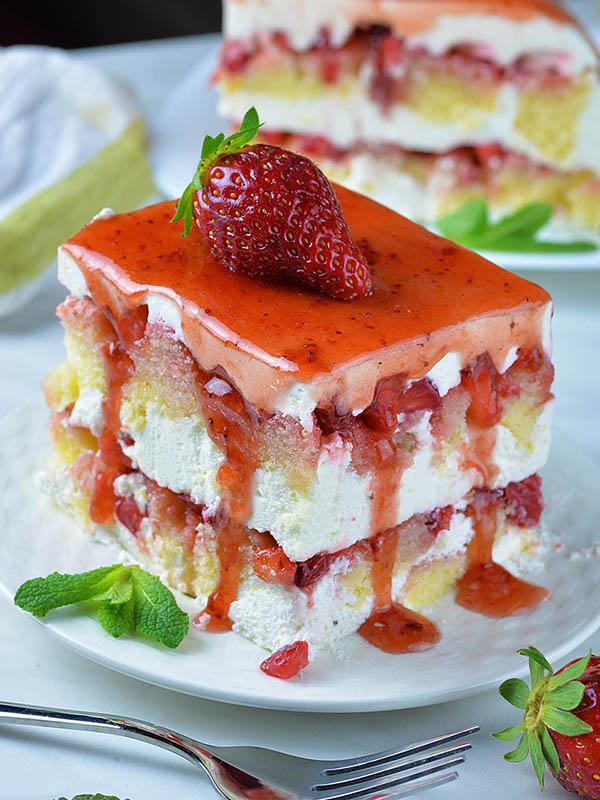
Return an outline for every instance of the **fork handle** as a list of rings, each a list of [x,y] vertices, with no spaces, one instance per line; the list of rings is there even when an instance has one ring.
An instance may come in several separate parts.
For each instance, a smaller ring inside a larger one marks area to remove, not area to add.
[[[105,714],[90,714],[77,711],[10,704],[0,702],[0,723],[6,723],[29,726],[37,726],[107,733],[148,742],[182,757],[205,770],[214,787],[229,800],[244,800],[247,796],[240,784],[240,777],[245,774],[210,753],[203,744],[169,729],[141,720]]]

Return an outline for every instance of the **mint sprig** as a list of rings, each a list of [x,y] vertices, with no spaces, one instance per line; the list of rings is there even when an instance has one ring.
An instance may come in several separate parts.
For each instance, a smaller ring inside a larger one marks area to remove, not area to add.
[[[193,217],[193,202],[194,192],[204,185],[208,172],[214,161],[222,155],[239,150],[256,136],[261,125],[256,109],[253,105],[246,113],[237,132],[225,137],[223,132],[214,137],[207,134],[204,139],[201,152],[201,157],[191,182],[184,190],[181,197],[176,206],[176,212],[170,222],[175,222],[183,217],[184,223],[183,237],[188,235],[191,228]]]
[[[72,798],[72,800],[119,800],[119,798],[115,796],[110,796],[99,793],[94,794],[80,794]],[[67,800],[67,797],[61,797],[56,800]]]
[[[14,601],[17,606],[42,618],[52,609],[91,600],[95,601],[99,623],[108,633],[117,638],[126,633],[140,633],[171,648],[175,648],[180,644],[188,630],[190,617],[178,607],[172,593],[158,578],[135,565],[116,564],[77,574],[62,574],[55,572],[45,577],[31,579],[22,584],[16,592]]]
[[[553,207],[545,203],[529,203],[515,212],[505,216],[495,223],[490,223],[487,203],[484,199],[476,198],[466,202],[457,210],[437,220],[436,224],[439,231],[445,236],[471,249],[490,250],[501,252],[558,253],[587,252],[597,250],[597,245],[589,241],[556,242],[536,239],[536,235],[549,221],[553,212]]]
[[[556,773],[561,769],[557,750],[549,732],[551,730],[567,736],[576,736],[591,732],[593,728],[570,711],[580,706],[584,691],[584,684],[577,680],[587,669],[591,653],[575,662],[558,674],[554,674],[552,667],[539,650],[530,646],[517,652],[529,658],[529,667],[531,679],[531,688],[522,679],[512,678],[504,681],[499,688],[500,694],[510,703],[525,712],[521,722],[491,734],[496,738],[509,743],[521,734],[517,747],[504,755],[505,760],[512,762],[522,761],[530,755],[541,790],[544,786],[545,763]]]

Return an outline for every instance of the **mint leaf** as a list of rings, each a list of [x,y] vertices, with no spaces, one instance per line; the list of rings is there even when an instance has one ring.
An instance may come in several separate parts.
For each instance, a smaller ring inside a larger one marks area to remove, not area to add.
[[[522,207],[515,212],[504,217],[494,224],[489,226],[483,235],[484,240],[492,242],[512,237],[531,237],[547,223],[552,216],[553,206],[543,203],[531,203]]]
[[[101,602],[98,608],[98,619],[103,628],[115,638],[119,638],[124,634],[132,631],[134,624],[134,614],[135,600],[132,593],[130,600],[124,603],[116,604],[106,600]]]
[[[134,565],[128,566],[118,564],[74,575],[54,573],[45,578],[35,578],[24,583],[15,594],[15,603],[22,608],[42,617],[51,609],[91,599],[96,600],[98,621],[107,632],[117,638],[128,632],[137,631],[171,648],[178,647],[189,627],[189,616],[179,608],[171,591],[155,576]]]
[[[529,692],[529,688],[523,680],[518,678],[510,678],[502,683],[499,689],[499,694],[510,703],[520,709],[525,709],[527,699]]]
[[[121,563],[77,574],[62,574],[55,572],[44,578],[36,578],[28,580],[20,586],[15,595],[14,601],[17,606],[41,618],[49,611],[55,608],[87,600],[105,591],[119,576],[125,568]]]
[[[471,249],[482,250],[491,250],[499,252],[516,252],[550,254],[589,252],[598,250],[598,246],[592,242],[581,240],[569,242],[556,242],[516,236],[499,239],[491,241],[485,237],[473,236],[466,236],[459,243]]]
[[[598,246],[590,241],[555,242],[535,239],[535,234],[546,225],[553,213],[553,207],[545,203],[531,203],[504,217],[494,224],[489,223],[489,216],[486,202],[482,198],[466,201],[458,210],[437,220],[436,225],[442,234],[471,249],[504,252],[523,252],[549,254],[588,252],[597,250]]]
[[[98,601],[105,601],[116,606],[129,602],[133,596],[133,586],[131,580],[131,567],[127,567],[112,585],[103,593],[97,596]]]
[[[163,585],[159,578],[146,572],[138,567],[132,567],[131,575],[135,599],[134,618],[135,630],[171,648],[177,647],[183,639],[189,628],[189,617],[177,605],[175,599],[169,589]]]
[[[119,798],[115,796],[110,796],[103,794],[97,793],[95,794],[80,794],[72,798],[72,800],[119,800]],[[67,797],[61,797],[56,800],[67,800]]]
[[[438,220],[436,224],[443,235],[449,238],[459,240],[464,236],[477,234],[485,230],[487,226],[488,214],[486,201],[482,199],[473,199],[466,202],[457,210]]]

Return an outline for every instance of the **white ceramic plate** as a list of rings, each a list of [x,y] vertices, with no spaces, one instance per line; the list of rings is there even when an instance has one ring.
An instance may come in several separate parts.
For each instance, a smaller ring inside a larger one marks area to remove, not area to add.
[[[169,97],[153,128],[151,156],[156,184],[166,197],[177,198],[190,181],[200,156],[203,137],[207,133],[213,135],[228,130],[228,123],[217,114],[217,94],[209,79],[216,60],[217,42],[199,62],[197,66]],[[568,254],[544,254],[498,253],[487,251],[482,255],[509,270],[577,270],[600,269],[600,251]]]
[[[544,489],[548,504],[544,523],[566,543],[562,550],[550,553],[544,573],[533,577],[553,592],[549,601],[527,615],[496,620],[466,611],[449,600],[431,611],[442,632],[442,641],[430,652],[394,656],[382,653],[356,636],[347,639],[347,658],[339,660],[323,655],[311,663],[298,678],[285,682],[265,676],[258,668],[266,652],[235,634],[207,634],[192,630],[176,651],[132,638],[112,639],[91,617],[79,616],[76,609],[56,610],[40,621],[44,628],[66,645],[93,660],[141,680],[196,696],[251,706],[282,709],[327,712],[370,711],[414,707],[446,701],[479,692],[525,670],[524,660],[514,651],[532,642],[556,663],[600,627],[600,594],[597,590],[599,557],[572,559],[572,550],[592,545],[598,536],[597,521],[600,517],[600,471],[591,460],[561,436],[556,436],[549,465],[544,472]],[[10,601],[19,585],[28,578],[54,572],[77,572],[120,561],[121,556],[82,533],[36,489],[34,476],[40,469],[47,450],[46,427],[47,414],[39,398],[0,422],[0,588]],[[193,601],[178,594],[179,604],[192,614],[197,608]]]

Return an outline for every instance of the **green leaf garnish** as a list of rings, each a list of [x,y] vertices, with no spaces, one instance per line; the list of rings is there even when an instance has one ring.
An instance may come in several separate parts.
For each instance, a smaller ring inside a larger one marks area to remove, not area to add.
[[[442,234],[447,237],[452,239],[459,240],[465,236],[478,234],[485,230],[488,225],[488,214],[487,203],[482,199],[473,199],[464,203],[460,208],[437,221],[437,225]]]
[[[501,252],[560,253],[588,252],[597,250],[598,246],[594,242],[582,240],[567,242],[558,242],[535,239],[535,235],[545,226],[552,216],[553,207],[545,203],[530,203],[505,216],[495,223],[490,223],[487,203],[482,197],[467,201],[457,210],[437,220],[436,224],[441,234],[471,249],[490,250]]]
[[[115,796],[110,796],[99,793],[94,794],[80,794],[72,798],[72,800],[119,800],[119,798]],[[67,800],[67,797],[61,797],[56,800]]]
[[[126,633],[136,632],[142,634],[171,648],[175,648],[180,644],[188,630],[189,616],[179,608],[171,591],[155,576],[134,565],[117,564],[77,574],[66,574],[54,573],[44,578],[34,578],[23,583],[17,591],[14,601],[17,606],[41,618],[52,609],[89,600],[96,600],[98,620],[106,631],[117,638]]]
[[[531,237],[547,223],[552,215],[553,209],[551,205],[543,203],[532,203],[524,206],[515,212],[504,217],[494,225],[490,225],[482,238],[491,242],[511,237]]]
[[[176,206],[176,212],[170,222],[175,222],[183,217],[184,223],[184,229],[183,236],[187,236],[191,228],[193,217],[193,200],[195,191],[201,188],[214,161],[222,155],[239,150],[256,136],[261,125],[256,109],[253,105],[246,113],[240,125],[240,129],[227,137],[221,132],[215,138],[207,134],[204,139],[201,152],[201,157],[191,182],[184,190],[181,197]]]
[[[579,736],[592,731],[592,727],[570,711],[578,707],[584,695],[584,685],[576,679],[582,675],[588,665],[591,653],[575,662],[555,676],[552,667],[540,651],[530,646],[517,652],[528,658],[531,678],[531,688],[522,680],[513,678],[503,682],[498,691],[507,700],[525,711],[521,722],[491,734],[497,739],[508,742],[513,740],[522,730],[523,734],[516,748],[504,755],[505,760],[512,762],[522,761],[529,755],[542,790],[546,762],[556,774],[560,769],[559,757],[550,730],[568,736]]]

